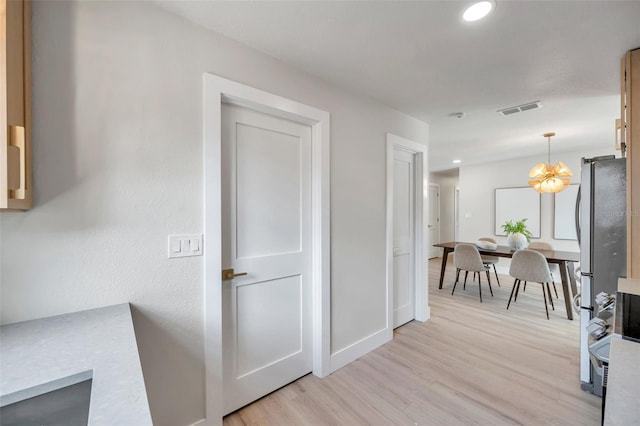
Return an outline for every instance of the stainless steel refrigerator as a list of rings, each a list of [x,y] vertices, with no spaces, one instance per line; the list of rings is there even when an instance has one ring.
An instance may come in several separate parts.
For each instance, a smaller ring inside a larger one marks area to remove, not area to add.
[[[612,156],[606,156],[589,159],[583,158],[581,164],[581,183],[577,198],[576,215],[580,248],[581,287],[580,292],[580,376],[582,389],[602,396],[603,372],[592,364],[589,354],[589,336],[586,329],[591,319],[598,313],[595,298],[600,292],[611,293],[616,292],[618,278],[626,275],[626,159]]]

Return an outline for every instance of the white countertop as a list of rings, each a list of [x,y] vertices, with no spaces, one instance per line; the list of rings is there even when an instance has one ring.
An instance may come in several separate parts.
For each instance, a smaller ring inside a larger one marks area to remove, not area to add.
[[[89,425],[106,425],[136,426],[153,425],[150,414],[129,304],[117,305],[7,325],[0,327],[0,405],[5,405],[61,387],[92,378],[92,387],[89,414]]]
[[[605,410],[604,424],[608,426],[619,426],[637,425],[640,421],[640,343],[619,339],[612,339],[609,366]]]

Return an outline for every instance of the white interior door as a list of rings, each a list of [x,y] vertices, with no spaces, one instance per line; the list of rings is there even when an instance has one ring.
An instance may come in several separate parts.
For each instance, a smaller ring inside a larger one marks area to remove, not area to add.
[[[440,243],[440,207],[439,186],[437,185],[430,184],[428,188],[428,223],[429,245],[429,259],[441,256],[441,249],[433,246],[433,244]]]
[[[393,297],[394,305],[393,320],[395,328],[415,318],[415,199],[415,154],[396,149],[394,149],[393,209]]]
[[[241,107],[224,104],[222,111],[222,267],[246,274],[222,280],[222,325],[223,397],[224,414],[229,413],[312,371],[311,292],[310,265],[311,241],[311,127]]]

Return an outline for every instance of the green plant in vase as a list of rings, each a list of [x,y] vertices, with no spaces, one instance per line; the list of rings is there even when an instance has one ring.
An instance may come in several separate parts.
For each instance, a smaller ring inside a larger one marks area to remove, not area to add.
[[[527,218],[523,218],[523,219],[516,221],[509,220],[502,225],[502,229],[508,235],[507,241],[508,245],[515,250],[523,249],[527,247],[532,234],[528,229],[526,225]]]

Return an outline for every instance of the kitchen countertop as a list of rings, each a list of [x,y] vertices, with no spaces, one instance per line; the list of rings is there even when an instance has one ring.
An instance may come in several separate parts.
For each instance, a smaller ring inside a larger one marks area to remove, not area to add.
[[[0,327],[0,405],[5,405],[92,378],[92,386],[88,425],[130,425],[143,426],[152,424],[129,304],[125,303],[106,307],[7,325]]]
[[[605,426],[625,426],[638,423],[640,416],[640,405],[638,401],[640,394],[640,360],[640,343],[619,339],[612,339],[610,355],[604,422]]]
[[[618,287],[617,291],[630,294],[640,295],[640,279],[622,278],[618,278]]]

